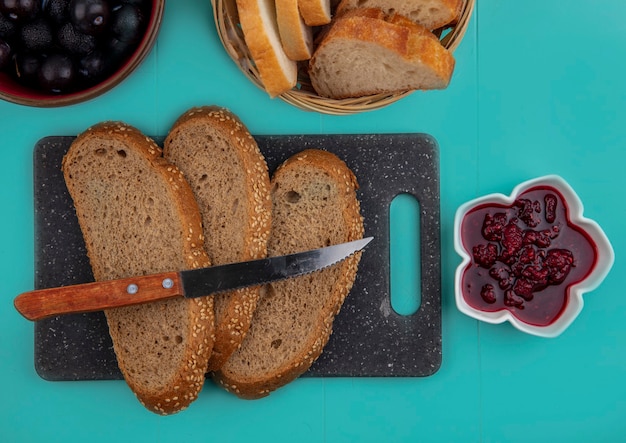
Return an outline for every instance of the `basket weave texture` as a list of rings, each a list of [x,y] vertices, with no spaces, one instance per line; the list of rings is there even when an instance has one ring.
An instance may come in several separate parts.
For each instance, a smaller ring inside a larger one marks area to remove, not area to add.
[[[312,87],[304,65],[300,64],[297,87],[278,96],[282,100],[303,110],[333,115],[341,115],[352,114],[379,109],[389,105],[414,92],[413,90],[390,94],[379,94],[355,98],[339,99],[332,99],[318,96]],[[225,49],[231,58],[245,75],[258,87],[264,90],[260,77],[246,44],[239,22],[237,11],[236,0],[212,0],[215,22],[218,34]],[[440,30],[435,31],[444,47],[453,52],[461,42],[466,31],[475,5],[475,0],[465,0],[458,22]]]

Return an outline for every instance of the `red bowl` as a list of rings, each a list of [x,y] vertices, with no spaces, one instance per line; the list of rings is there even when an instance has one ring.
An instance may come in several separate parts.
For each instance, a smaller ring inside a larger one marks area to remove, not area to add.
[[[157,38],[161,24],[166,0],[153,0],[151,13],[145,34],[135,50],[117,71],[101,82],[89,88],[65,94],[48,93],[24,86],[15,81],[10,75],[0,71],[0,99],[22,105],[37,107],[59,107],[83,102],[94,98],[113,88],[131,74],[142,62],[150,52]]]

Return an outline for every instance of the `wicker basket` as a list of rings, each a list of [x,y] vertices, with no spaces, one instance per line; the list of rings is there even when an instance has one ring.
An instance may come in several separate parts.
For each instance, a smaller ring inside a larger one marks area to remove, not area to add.
[[[336,115],[353,114],[378,109],[389,105],[415,91],[408,91],[390,94],[379,94],[357,98],[341,99],[331,99],[319,96],[313,89],[305,69],[299,69],[297,87],[279,96],[284,101],[304,110]],[[260,88],[264,90],[260,77],[246,45],[238,19],[236,0],[212,0],[215,22],[218,33],[224,47],[231,58],[250,80]],[[455,50],[461,42],[469,23],[475,4],[475,0],[465,0],[459,21],[455,25],[436,31],[443,45],[451,51]]]

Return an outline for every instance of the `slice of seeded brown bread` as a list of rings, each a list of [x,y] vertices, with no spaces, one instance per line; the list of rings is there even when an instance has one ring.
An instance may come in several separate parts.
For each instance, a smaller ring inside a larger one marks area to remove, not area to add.
[[[311,274],[267,285],[267,293],[260,299],[252,325],[241,346],[214,376],[215,380],[227,390],[243,398],[252,399],[266,396],[272,391],[290,382],[306,371],[321,353],[331,334],[332,324],[355,280],[360,253],[332,266]],[[333,154],[319,150],[305,150],[287,160],[275,173],[272,179],[272,228],[268,249],[269,255],[276,256],[363,238],[363,223],[356,194],[357,182],[354,175],[342,160]]]
[[[99,281],[138,275],[208,266],[210,261],[204,250],[200,214],[192,192],[181,172],[162,158],[160,147],[136,129],[123,123],[107,122],[93,126],[76,138],[63,160],[63,171],[66,184],[74,203],[95,279]],[[197,396],[203,385],[206,368],[213,344],[213,297],[203,297],[190,300],[181,297],[164,301],[106,310],[105,313],[119,366],[128,384],[145,408],[160,414],[171,414],[186,408]]]
[[[250,260],[265,257],[267,253],[267,242],[270,230],[271,216],[270,183],[266,162],[255,141],[241,121],[226,109],[213,106],[194,108],[188,111],[175,122],[164,143],[164,157],[182,170],[191,186],[199,205],[204,227],[205,248],[214,265]],[[259,297],[260,287],[252,287],[215,295],[216,329],[216,338],[208,369],[212,371],[219,369],[233,352],[238,348],[249,327]]]

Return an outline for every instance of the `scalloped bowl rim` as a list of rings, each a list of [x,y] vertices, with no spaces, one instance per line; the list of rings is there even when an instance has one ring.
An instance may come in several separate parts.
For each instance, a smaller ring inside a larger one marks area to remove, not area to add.
[[[457,307],[461,312],[475,319],[489,323],[496,324],[508,321],[518,330],[537,336],[550,338],[559,336],[573,322],[583,309],[584,304],[583,295],[597,288],[608,274],[614,262],[614,252],[611,244],[601,227],[594,221],[583,216],[584,206],[578,195],[564,179],[557,175],[548,175],[523,182],[516,186],[509,196],[499,193],[494,193],[474,199],[463,204],[456,211],[454,223],[454,244],[456,252],[462,257],[462,263],[456,268],[455,277],[455,295]],[[501,203],[509,206],[523,191],[539,185],[550,186],[560,191],[568,206],[568,213],[571,221],[583,229],[595,244],[598,252],[598,258],[592,271],[584,280],[570,287],[569,299],[564,310],[554,323],[544,326],[537,326],[523,322],[506,309],[493,312],[486,312],[471,307],[465,300],[462,293],[461,284],[462,275],[465,268],[471,261],[470,253],[462,246],[460,231],[462,222],[466,213],[474,207],[489,202]]]

